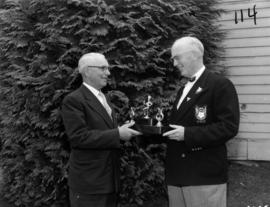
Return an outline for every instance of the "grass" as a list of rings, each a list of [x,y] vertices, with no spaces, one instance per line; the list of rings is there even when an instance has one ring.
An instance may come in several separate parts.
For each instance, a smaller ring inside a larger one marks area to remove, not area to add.
[[[228,197],[228,207],[270,207],[270,162],[259,162],[244,161],[240,162],[230,162],[229,169]],[[164,199],[159,199],[155,201],[146,202],[143,207],[167,207],[167,201]],[[14,207],[6,202],[0,198],[0,207]],[[2,179],[0,175],[0,184]],[[1,169],[0,172],[1,175]]]

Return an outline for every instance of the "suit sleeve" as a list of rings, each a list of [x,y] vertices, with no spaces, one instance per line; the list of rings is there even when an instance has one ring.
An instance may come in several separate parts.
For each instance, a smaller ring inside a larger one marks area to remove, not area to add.
[[[187,146],[191,148],[198,147],[206,148],[221,145],[228,141],[230,139],[234,137],[238,133],[239,125],[240,114],[239,109],[239,103],[237,94],[234,86],[229,79],[223,79],[216,83],[213,95],[213,119],[211,123],[206,125],[201,126],[197,126],[185,127],[185,142]]]
[[[63,101],[61,113],[64,124],[69,140],[70,144],[72,148],[88,149],[99,149],[120,148],[120,137],[119,133],[118,128],[110,129],[94,129],[87,125],[84,110],[83,104],[76,98],[72,96],[67,96]]]

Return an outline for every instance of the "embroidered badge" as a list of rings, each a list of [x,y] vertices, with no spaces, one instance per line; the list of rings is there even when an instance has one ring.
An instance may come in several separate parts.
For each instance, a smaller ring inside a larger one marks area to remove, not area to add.
[[[202,106],[197,106],[196,104],[195,109],[195,116],[197,120],[197,123],[204,123],[206,122],[207,114],[207,107],[206,105]]]

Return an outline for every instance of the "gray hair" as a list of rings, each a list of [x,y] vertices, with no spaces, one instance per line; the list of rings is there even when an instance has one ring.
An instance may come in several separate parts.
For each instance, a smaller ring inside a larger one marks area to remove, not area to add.
[[[80,74],[83,74],[84,73],[85,65],[86,67],[89,63],[94,64],[95,64],[95,62],[99,59],[106,59],[104,55],[100,53],[96,53],[92,52],[93,53],[87,53],[85,54],[79,59],[78,64],[78,70]]]
[[[177,47],[181,45],[188,45],[191,49],[192,51],[197,52],[201,54],[203,57],[204,51],[204,47],[201,41],[195,37],[187,36],[176,40],[173,45],[173,47]]]

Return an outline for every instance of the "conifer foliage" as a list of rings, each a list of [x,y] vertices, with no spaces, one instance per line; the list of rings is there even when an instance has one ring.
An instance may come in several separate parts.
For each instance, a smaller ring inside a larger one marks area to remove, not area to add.
[[[82,54],[89,52],[101,52],[106,56],[111,66],[111,79],[105,91],[111,98],[119,118],[120,123],[128,119],[127,112],[130,106],[140,106],[148,93],[152,96],[156,104],[169,110],[179,80],[170,60],[170,47],[174,40],[184,35],[195,35],[205,44],[205,61],[207,69],[219,72],[223,69],[218,65],[222,52],[221,44],[222,34],[214,23],[221,12],[215,8],[216,0],[70,0],[0,0],[0,95],[1,101],[0,112],[2,149],[1,154],[1,164],[4,171],[4,184],[3,193],[6,198],[17,206],[27,207],[32,206],[39,207],[43,206],[60,207],[68,206],[67,195],[67,162],[69,154],[69,147],[60,115],[61,102],[65,95],[79,87],[81,80],[76,68],[78,59]],[[121,203],[128,206],[130,204],[142,205],[145,200],[152,199],[158,195],[164,195],[163,171],[164,145],[150,145],[146,148],[141,148],[134,142],[123,144],[121,162],[122,182]]]

